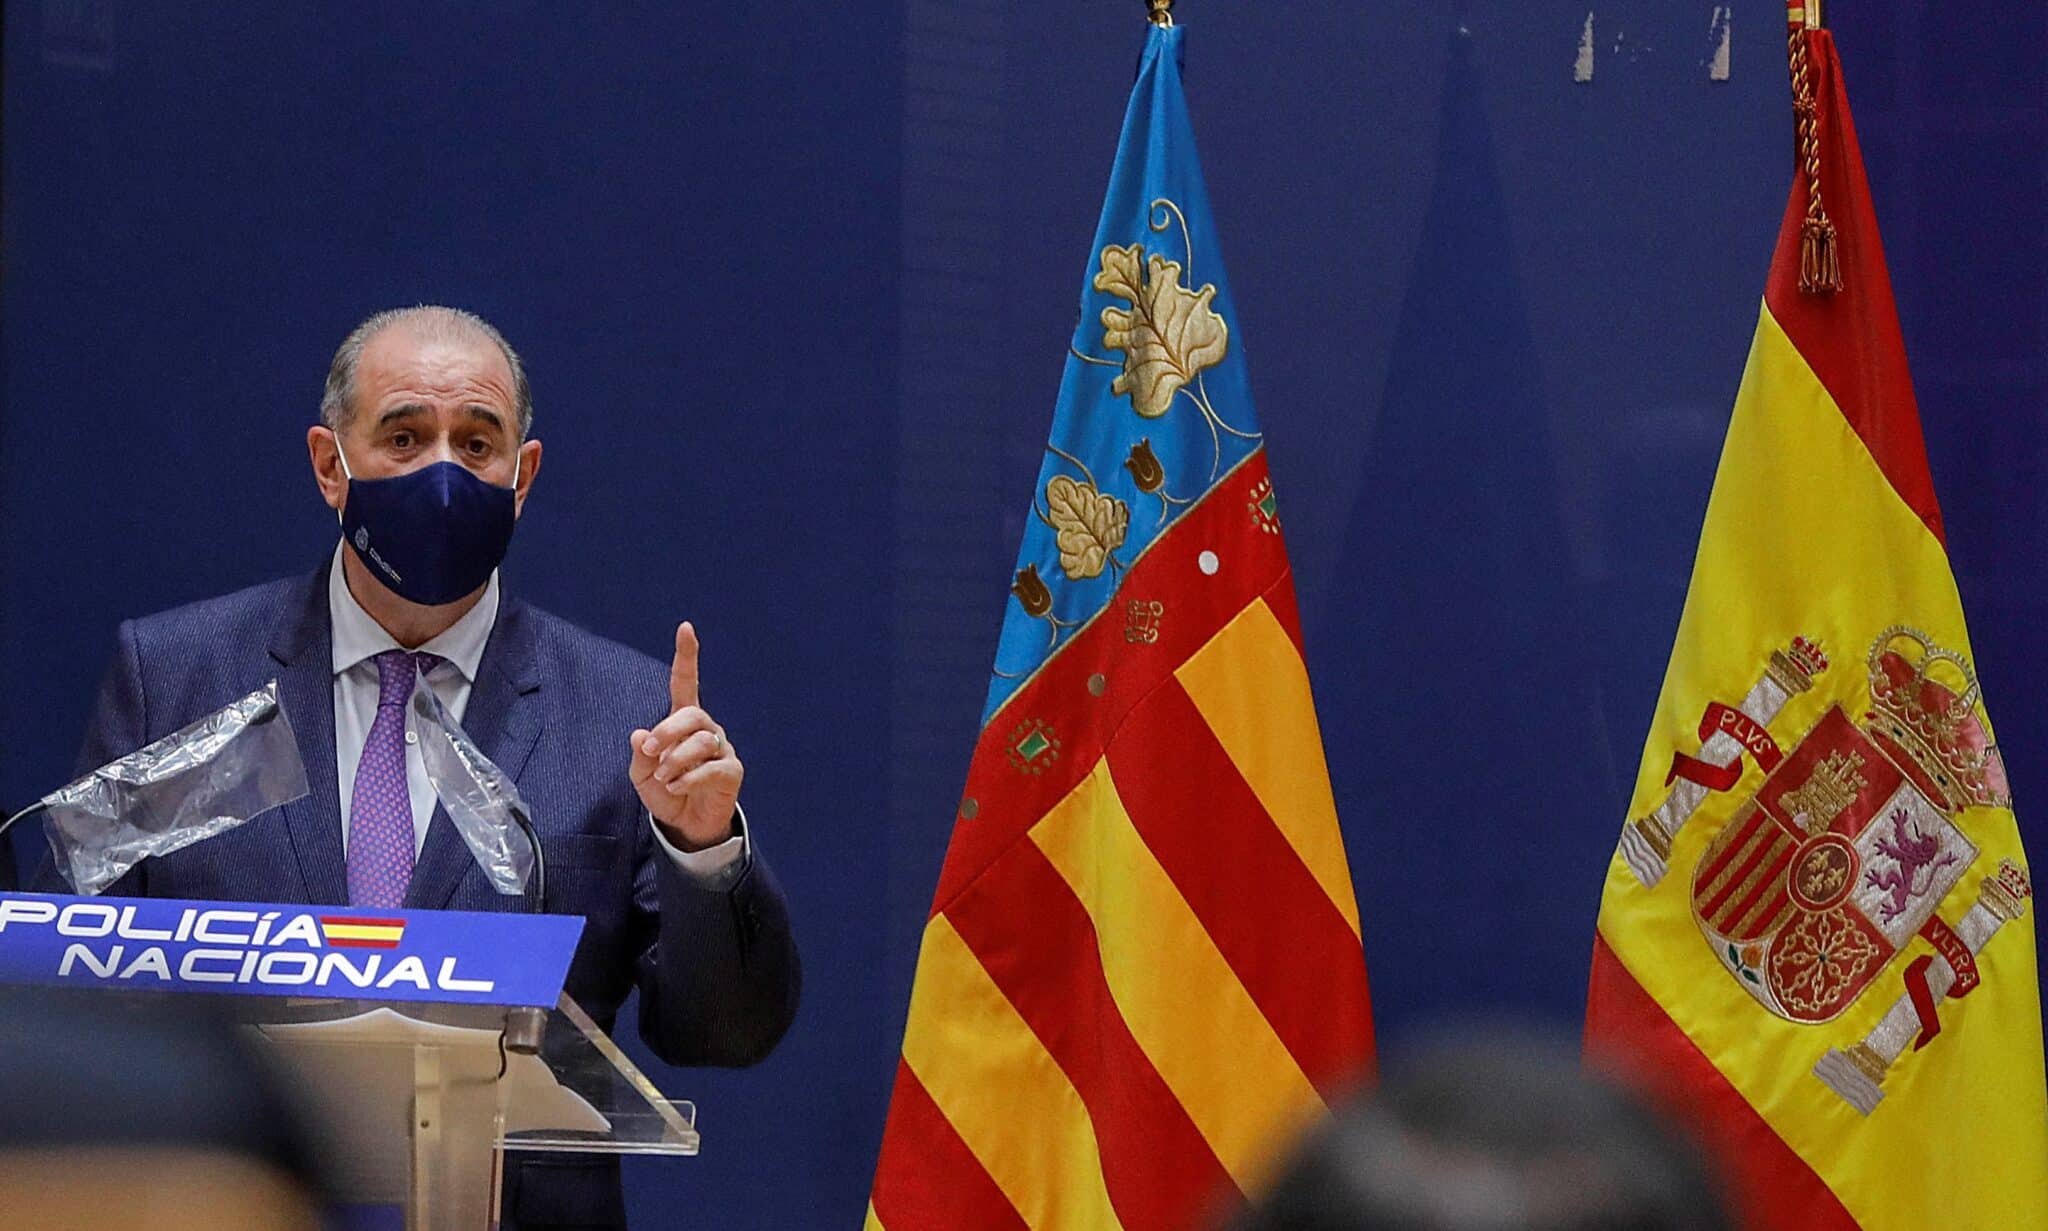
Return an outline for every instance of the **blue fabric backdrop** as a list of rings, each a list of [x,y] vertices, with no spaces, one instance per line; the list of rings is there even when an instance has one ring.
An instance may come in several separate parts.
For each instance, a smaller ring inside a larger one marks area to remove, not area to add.
[[[958,795],[1141,31],[1138,0],[872,0],[856,6],[287,6],[17,0],[5,10],[4,405],[0,407],[0,805],[18,805],[62,780],[117,619],[318,564],[335,532],[311,485],[301,442],[333,343],[370,309],[427,299],[470,306],[496,321],[530,358],[548,462],[505,574],[528,599],[658,654],[680,616],[703,630],[707,699],[747,751],[749,810],[792,895],[810,972],[803,1017],[777,1056],[749,1073],[658,1072],[664,1084],[703,1103],[704,1157],[628,1171],[641,1225],[698,1208],[739,1229],[852,1225],[865,1198],[921,923]],[[1570,1029],[1579,1013],[1598,889],[1674,629],[1714,461],[1755,318],[1791,154],[1781,4],[1733,3],[1726,82],[1712,81],[1717,4],[1614,0],[1592,17],[1592,81],[1574,82],[1588,11],[1552,0],[1295,4],[1184,0],[1188,91],[1270,446],[1362,909],[1380,1027],[1394,1045],[1448,1016],[1503,1011]],[[2029,841],[2048,850],[2048,699],[2035,684],[2030,637],[2044,613],[2048,361],[2048,25],[2030,5],[1843,4],[1835,22],[1880,210],[1960,582]]]

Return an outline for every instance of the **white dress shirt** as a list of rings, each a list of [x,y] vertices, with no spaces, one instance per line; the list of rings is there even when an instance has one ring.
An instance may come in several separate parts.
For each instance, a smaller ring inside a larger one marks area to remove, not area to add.
[[[402,647],[364,609],[349,590],[341,556],[344,547],[338,544],[329,575],[328,598],[331,616],[334,724],[344,852],[355,776],[375,716],[380,689],[375,655]],[[494,571],[479,602],[447,629],[417,649],[441,658],[425,678],[450,716],[459,723],[463,719],[477,671],[500,605],[499,579]],[[721,844],[691,853],[675,848],[649,816],[656,841],[681,870],[710,885],[726,885],[736,878],[747,849],[744,829]],[[412,725],[408,708],[405,757],[417,855],[423,846],[437,801]],[[620,772],[624,774],[627,751],[622,745]]]

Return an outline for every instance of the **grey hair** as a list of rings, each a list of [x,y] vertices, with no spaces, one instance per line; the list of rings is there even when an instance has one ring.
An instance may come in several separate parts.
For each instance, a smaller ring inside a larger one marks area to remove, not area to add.
[[[475,314],[459,308],[425,304],[376,312],[356,326],[342,342],[331,361],[320,406],[321,421],[331,430],[340,432],[354,411],[357,372],[362,354],[371,339],[386,328],[402,325],[434,340],[470,339],[480,336],[494,344],[503,355],[512,373],[519,437],[523,441],[531,431],[533,409],[530,386],[520,357],[495,327]]]

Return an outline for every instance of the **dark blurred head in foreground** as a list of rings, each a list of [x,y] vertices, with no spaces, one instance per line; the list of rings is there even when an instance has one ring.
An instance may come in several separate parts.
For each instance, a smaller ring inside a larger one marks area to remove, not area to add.
[[[314,1149],[276,1080],[226,1024],[192,1014],[170,997],[127,1006],[58,992],[0,993],[0,1222],[9,1228],[149,1228],[153,1231],[317,1228],[321,1196]]]
[[[1730,1226],[1713,1183],[1694,1150],[1621,1089],[1583,1071],[1576,1055],[1547,1044],[1496,1040],[1435,1048],[1393,1071],[1369,1100],[1341,1110],[1303,1142],[1265,1198],[1233,1225],[1236,1231],[1726,1231]]]

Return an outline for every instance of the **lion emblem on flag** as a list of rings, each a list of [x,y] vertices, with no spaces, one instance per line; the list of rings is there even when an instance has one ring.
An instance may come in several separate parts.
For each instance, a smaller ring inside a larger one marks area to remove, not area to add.
[[[1728,733],[1767,770],[1765,780],[1709,845],[1693,872],[1692,912],[1715,954],[1748,993],[1773,1014],[1800,1023],[1823,1023],[1841,1014],[1917,933],[1945,952],[1969,949],[1953,944],[1935,910],[1966,873],[1979,852],[1954,818],[1969,806],[2010,806],[2004,768],[1978,709],[1979,686],[1967,661],[1915,630],[1899,625],[1878,636],[1867,658],[1871,710],[1859,725],[1838,706],[1830,707],[1789,752],[1781,752],[1761,722],[1726,706],[1711,706],[1705,726]],[[1718,766],[1680,755],[1672,773],[1715,789],[1738,764]],[[1812,675],[1826,668],[1817,648],[1801,641],[1783,658]]]

